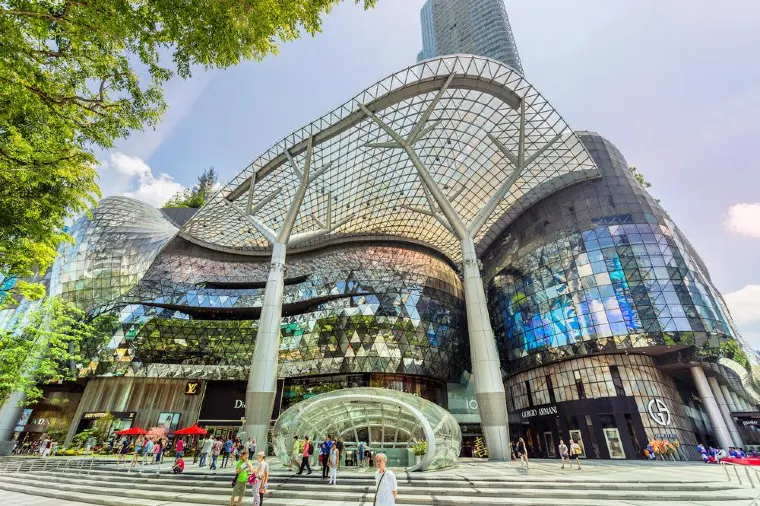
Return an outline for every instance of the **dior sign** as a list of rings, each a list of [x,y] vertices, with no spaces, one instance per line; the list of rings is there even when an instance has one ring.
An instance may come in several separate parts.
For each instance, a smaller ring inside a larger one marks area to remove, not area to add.
[[[235,399],[234,402],[234,409],[245,409],[246,407],[246,405],[244,401],[240,399]]]
[[[527,410],[521,411],[521,418],[530,418],[538,416],[557,415],[557,406],[549,406],[547,407],[542,407],[534,409]]]

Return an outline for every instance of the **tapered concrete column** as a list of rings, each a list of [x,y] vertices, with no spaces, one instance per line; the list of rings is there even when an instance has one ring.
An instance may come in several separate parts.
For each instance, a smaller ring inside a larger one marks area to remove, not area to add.
[[[734,393],[725,385],[720,385],[720,389],[725,399],[729,409],[732,412],[738,412],[744,410]],[[711,384],[712,387],[712,381]]]
[[[732,442],[731,446],[738,447],[743,446],[743,442],[740,434],[731,414],[731,409],[719,383],[716,378],[711,376],[707,379],[718,405],[731,437]]]
[[[25,399],[25,394],[21,392],[13,392],[5,403],[0,408],[0,456],[8,456],[12,450],[13,444],[10,440],[15,430],[15,427],[19,420],[23,412],[24,407],[20,405]]]
[[[730,434],[724,419],[703,370],[701,366],[695,365],[690,368],[696,386],[706,410],[719,445],[725,449],[732,446]]]
[[[269,276],[267,280],[257,335],[253,361],[250,371],[246,394],[246,437],[255,438],[260,448],[265,449],[276,393],[278,354],[279,350],[286,250],[286,244],[276,242],[273,247]]]
[[[490,460],[506,460],[510,457],[507,449],[510,445],[507,421],[506,397],[500,369],[499,357],[489,316],[484,288],[479,268],[473,240],[469,237],[462,241],[463,265],[463,279],[469,338],[476,399],[478,403],[482,429],[485,437]]]

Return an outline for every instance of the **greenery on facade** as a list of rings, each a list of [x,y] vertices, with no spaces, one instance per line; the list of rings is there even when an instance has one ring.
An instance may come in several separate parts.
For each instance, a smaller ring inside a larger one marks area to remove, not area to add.
[[[636,166],[630,166],[629,169],[631,173],[635,179],[643,188],[647,189],[651,187],[651,183],[644,178],[643,174],[639,172]]]
[[[72,442],[77,446],[86,446],[88,440],[92,439],[94,443],[93,446],[105,444],[110,435],[110,430],[114,420],[114,416],[109,412],[102,417],[96,420],[92,428],[83,431],[74,436]]]
[[[425,455],[427,452],[428,446],[427,441],[416,442],[412,447],[412,448],[414,455],[419,456]]]
[[[5,0],[0,3],[0,150],[0,277],[23,280],[4,285],[0,300],[43,297],[43,286],[25,281],[36,272],[43,272],[53,263],[59,243],[71,239],[64,231],[65,219],[88,209],[99,198],[95,150],[112,148],[115,141],[135,130],[156,126],[166,108],[162,87],[171,76],[190,78],[194,67],[226,68],[246,59],[261,59],[276,51],[280,42],[299,38],[303,33],[314,34],[321,30],[321,17],[341,0],[296,0],[257,2],[241,0],[199,0],[179,3],[172,0],[133,2],[122,0]],[[366,9],[377,0],[363,0]]]
[[[720,358],[727,358],[732,360],[751,372],[751,364],[747,355],[741,348],[739,344],[736,340],[729,338],[721,340],[720,344],[716,346],[710,346],[709,344],[697,349],[698,356],[711,361],[715,361]]]
[[[100,344],[105,336],[99,333],[99,324],[86,321],[85,314],[70,303],[58,298],[52,298],[46,300],[37,308],[21,316],[15,325],[8,329],[0,332],[0,404],[6,401],[13,391],[24,392],[28,404],[34,403],[43,396],[39,384],[70,380],[76,378],[78,365],[84,358],[86,349],[100,349]]]
[[[217,174],[213,166],[205,170],[198,179],[198,183],[192,187],[178,192],[165,203],[164,207],[173,208],[200,208],[212,195],[217,183]]]

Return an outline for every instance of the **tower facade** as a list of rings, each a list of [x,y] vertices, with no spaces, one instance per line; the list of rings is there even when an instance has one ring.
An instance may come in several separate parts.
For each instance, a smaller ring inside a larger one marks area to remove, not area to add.
[[[427,0],[420,12],[422,30],[423,48],[418,55],[418,61],[439,56],[454,54],[474,54],[498,60],[508,65],[522,74],[523,70],[512,30],[503,0]]]

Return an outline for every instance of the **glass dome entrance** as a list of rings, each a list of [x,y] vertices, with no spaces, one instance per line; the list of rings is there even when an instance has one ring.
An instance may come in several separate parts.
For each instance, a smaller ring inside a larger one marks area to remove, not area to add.
[[[409,471],[443,468],[452,465],[458,457],[461,444],[461,433],[457,422],[449,412],[433,403],[411,394],[380,388],[348,388],[319,395],[304,401],[283,412],[275,424],[273,438],[275,453],[286,466],[292,454],[294,436],[301,438],[307,436],[318,443],[326,434],[343,439],[346,452],[351,452],[357,448],[360,441],[368,444],[373,453],[384,452],[396,463],[407,464]],[[407,460],[412,446],[421,441],[427,441],[427,450],[418,463]]]

